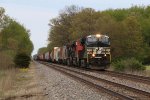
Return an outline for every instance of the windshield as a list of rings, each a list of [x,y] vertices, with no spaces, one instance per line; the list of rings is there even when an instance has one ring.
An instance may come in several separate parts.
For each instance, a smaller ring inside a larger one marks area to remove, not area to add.
[[[103,36],[98,40],[104,43],[108,43],[109,42],[109,38],[105,36]]]
[[[96,46],[96,47],[99,46],[105,46],[103,47],[108,46],[110,45],[109,38],[108,36],[102,35],[100,36],[102,37],[97,38],[96,35],[90,35],[89,37],[88,35],[86,42],[88,47],[89,46],[93,46],[91,47]]]
[[[90,37],[88,37],[87,40],[88,43],[92,43],[97,41],[97,38],[92,36]]]

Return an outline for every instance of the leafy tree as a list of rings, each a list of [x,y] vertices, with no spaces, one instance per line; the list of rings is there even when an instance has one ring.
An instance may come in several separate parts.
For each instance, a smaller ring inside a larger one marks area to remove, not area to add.
[[[38,50],[38,54],[42,54],[46,52],[47,51],[47,47],[43,47]]]
[[[102,34],[106,34],[110,37],[111,41],[112,55],[113,60],[116,60],[122,58],[129,58],[133,57],[139,60],[144,62],[143,59],[147,62],[149,62],[150,63],[149,59],[150,41],[150,6],[144,7],[146,6],[134,6],[130,8],[124,9],[110,9],[103,11],[95,11],[94,9],[90,8],[81,8],[74,6],[70,6],[72,7],[68,7],[59,14],[59,16],[51,20],[49,26],[50,26],[49,39],[48,37],[49,43],[46,49],[51,50],[55,46],[61,46],[65,44],[75,40],[83,36],[85,36],[91,34],[101,33]]]
[[[143,19],[140,21],[141,25],[141,30],[143,34],[145,42],[150,46],[150,18],[146,18],[148,19]]]
[[[142,55],[140,54],[144,52],[144,48],[143,48],[144,46],[143,37],[141,33],[140,25],[137,19],[136,18],[136,17],[131,16],[129,17],[125,20],[124,21],[124,25],[126,26],[124,26],[126,30],[127,36],[125,39],[125,45],[126,47],[125,52],[126,56],[130,57],[137,56],[137,53],[139,57],[140,56]]]
[[[124,9],[118,9],[112,10],[114,9],[111,9],[101,12],[105,15],[109,15],[114,19],[117,21],[123,21],[128,15],[128,10]]]
[[[1,7],[0,8],[0,31],[6,26],[10,23],[9,22],[11,19],[9,16],[5,15],[5,9]]]
[[[15,51],[24,52],[25,52],[30,55],[33,49],[33,45],[30,39],[29,40],[29,35],[28,31],[24,28],[25,27],[19,24],[19,23],[15,21],[11,21],[8,26],[3,29],[1,33],[2,37],[2,48],[5,49],[10,49]]]
[[[23,54],[21,53],[28,55],[30,58],[31,54],[31,53],[33,49],[33,45],[30,39],[29,30],[28,30],[22,25],[18,22],[11,18],[7,15],[5,15],[5,11],[4,8],[0,7],[0,53],[1,53],[7,57],[11,57],[7,59],[10,59],[12,62],[12,59],[16,56],[14,55],[18,56],[18,54]],[[13,61],[16,61],[16,57],[15,60]],[[2,59],[1,56],[0,59]]]
[[[70,36],[71,38],[71,34],[70,29],[72,25],[71,24],[73,17],[77,14],[80,9],[81,8],[77,8],[79,7],[73,5],[73,6],[68,7],[60,13],[59,17],[55,18],[51,20],[49,25],[50,25],[51,28],[50,31],[48,40],[50,41],[51,45],[57,46],[61,46],[71,41]]]
[[[95,23],[98,17],[96,11],[94,9],[90,8],[84,8],[77,14],[76,14],[72,20],[72,27],[70,28],[71,32],[71,39],[74,40],[75,40],[83,36],[84,36],[95,33],[96,31],[95,27]]]

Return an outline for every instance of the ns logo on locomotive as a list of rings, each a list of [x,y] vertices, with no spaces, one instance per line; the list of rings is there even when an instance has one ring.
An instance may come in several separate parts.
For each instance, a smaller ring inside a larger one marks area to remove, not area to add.
[[[93,66],[98,68],[101,69],[105,69],[110,65],[111,61],[110,45],[110,41],[108,36],[99,34],[94,34],[96,35],[89,35],[81,38],[77,40],[67,44],[65,46],[61,47],[54,47],[54,48],[51,52],[47,52],[44,54],[38,55],[37,58],[39,60],[41,60],[56,63],[63,64],[71,66],[74,65],[72,66],[90,67],[92,68]]]

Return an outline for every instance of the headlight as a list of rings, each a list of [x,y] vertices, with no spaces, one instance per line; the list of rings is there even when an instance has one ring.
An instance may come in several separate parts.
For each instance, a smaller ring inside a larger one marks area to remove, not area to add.
[[[96,37],[99,38],[102,36],[100,34],[96,34]]]
[[[92,54],[92,57],[95,57],[95,54]]]

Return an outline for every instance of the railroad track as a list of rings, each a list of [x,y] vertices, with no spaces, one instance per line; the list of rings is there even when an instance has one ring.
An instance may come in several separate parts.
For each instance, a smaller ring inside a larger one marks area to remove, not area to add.
[[[65,68],[64,66],[54,64],[44,63],[42,64],[44,64],[51,67],[52,68],[65,74],[72,77],[77,79],[101,91],[103,91],[113,96],[115,96],[120,99],[122,100],[122,99],[126,100],[141,99],[143,100],[143,98],[147,100],[149,97],[150,99],[150,93],[142,90],[137,89],[130,87],[117,83],[113,82],[103,79],[87,74],[83,73],[80,71],[76,71],[72,69]],[[115,89],[109,88],[108,87],[108,86],[101,85],[100,83],[106,84],[114,88],[115,86]],[[130,94],[124,93],[127,92],[132,93]],[[120,90],[123,90],[124,92],[120,92]],[[96,81],[96,83],[94,82],[92,81]],[[119,93],[118,91],[119,89]]]
[[[94,69],[89,69],[80,67],[80,68],[77,69],[93,72],[99,74],[103,74],[109,76],[115,77],[119,78],[117,77],[129,80],[136,82],[144,83],[145,84],[150,85],[150,77],[146,77],[137,75],[128,74],[119,72],[111,71],[105,70],[107,71],[98,71]]]
[[[122,73],[113,71],[106,71],[102,72],[98,71],[92,71],[99,74],[101,74],[108,75],[113,77],[117,77],[130,80],[133,81],[139,82],[150,85],[150,77],[147,77],[135,75]]]
[[[104,70],[106,71],[98,71],[94,69],[95,70],[91,69],[83,68],[78,68],[78,69],[92,72],[99,74],[103,74],[108,76],[108,75],[113,77],[117,77],[130,80],[133,81],[139,82],[150,85],[150,77],[148,77],[136,75],[128,74],[119,72]]]

